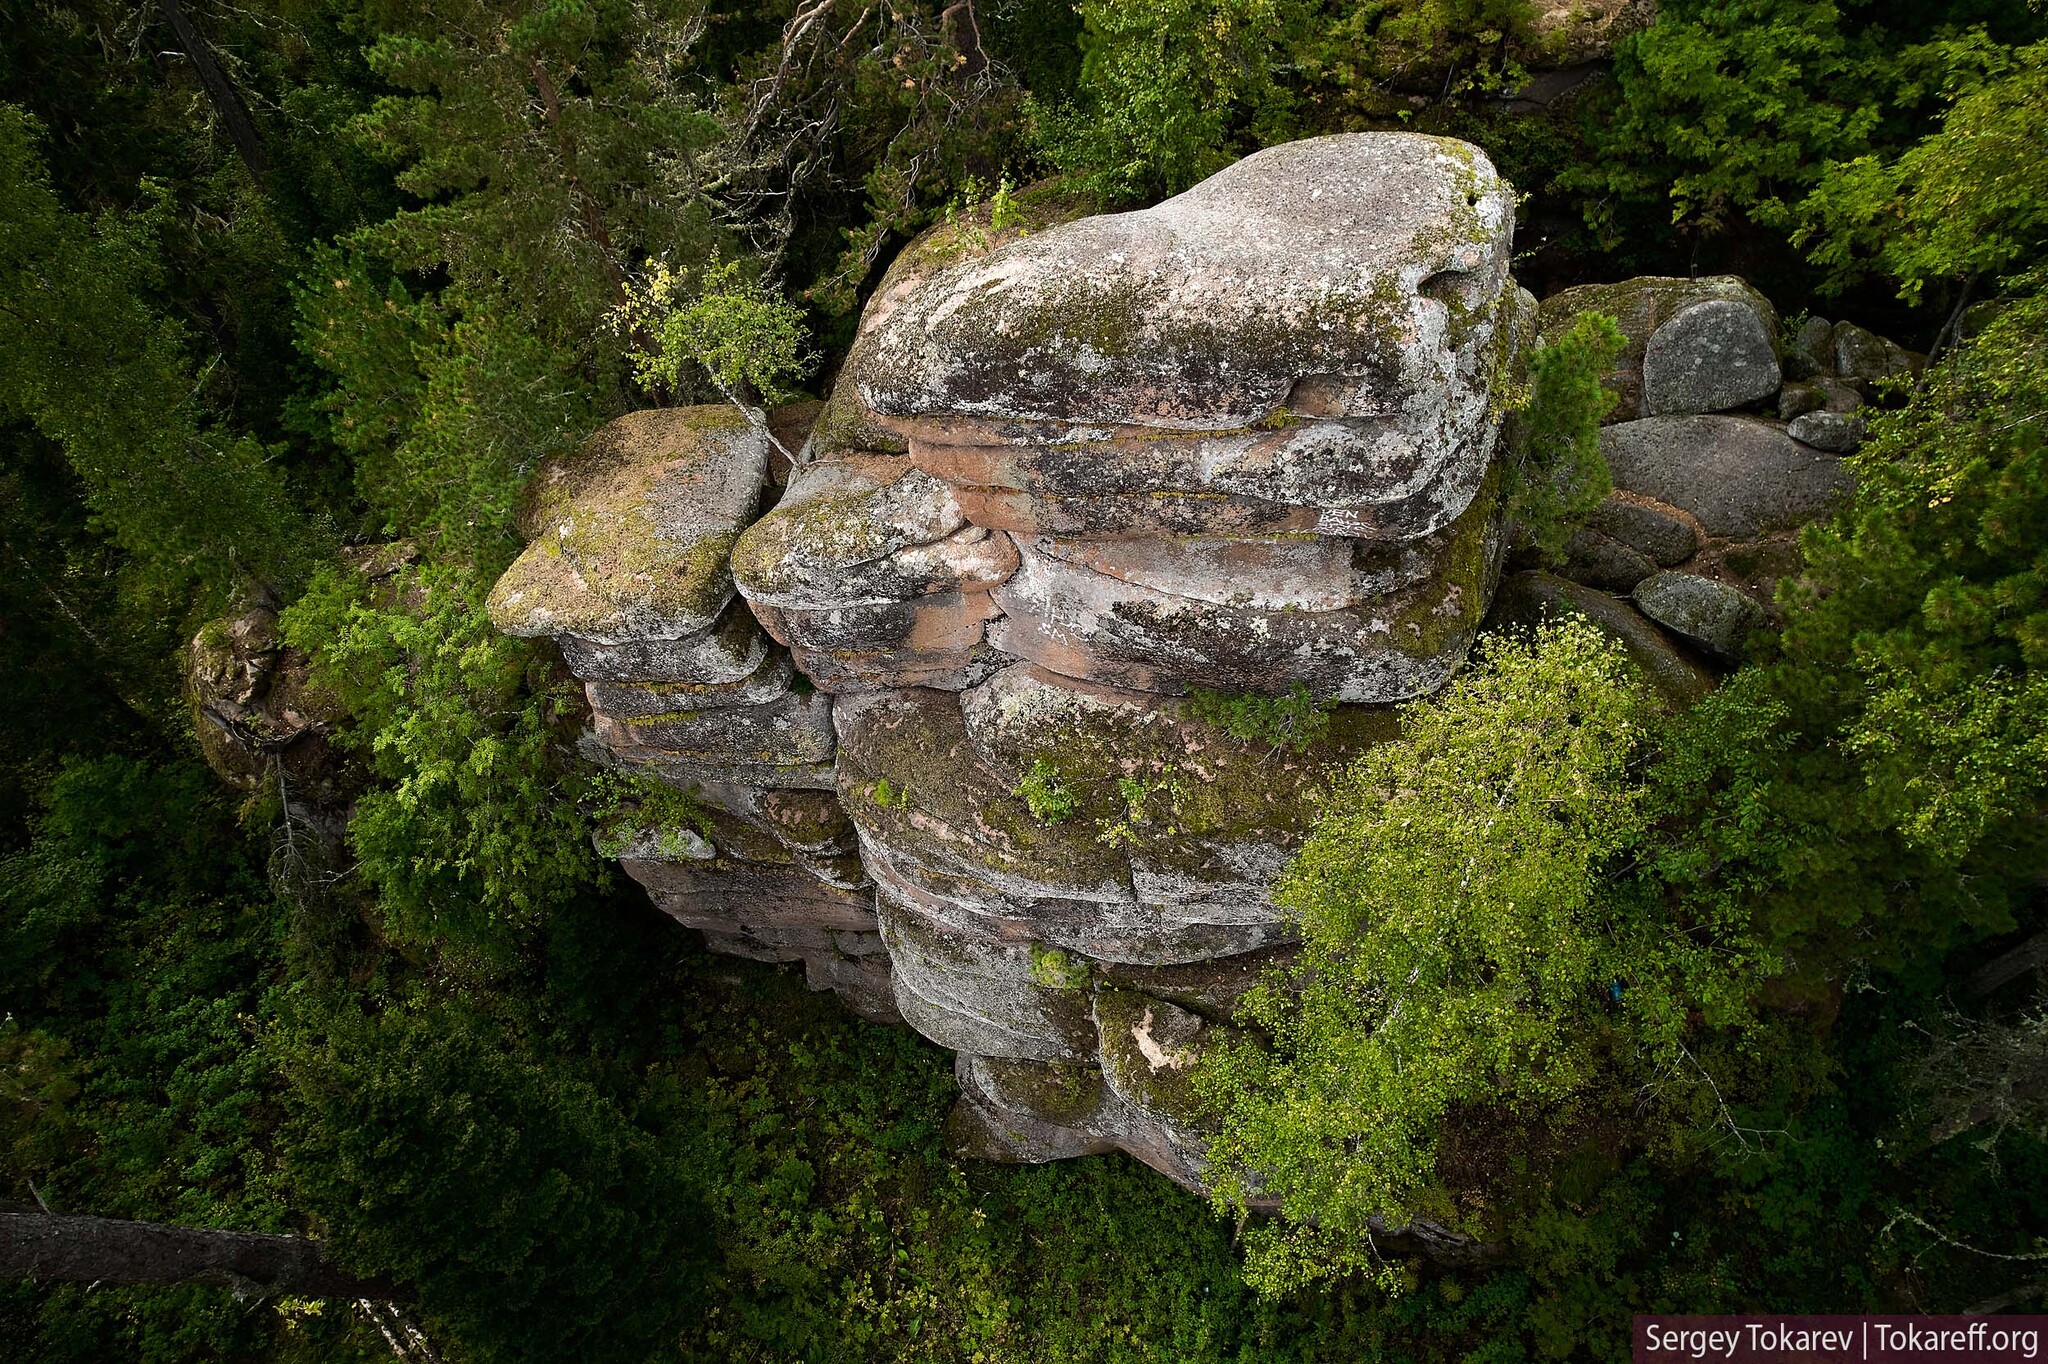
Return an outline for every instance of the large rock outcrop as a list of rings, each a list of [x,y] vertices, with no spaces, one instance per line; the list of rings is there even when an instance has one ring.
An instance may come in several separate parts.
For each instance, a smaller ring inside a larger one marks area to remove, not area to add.
[[[636,412],[543,469],[521,523],[530,544],[490,597],[500,629],[555,638],[591,703],[591,758],[690,793],[688,814],[612,828],[604,845],[668,912],[724,952],[804,963],[809,978],[872,1017],[900,1019],[963,1056],[955,1139],[983,1156],[1035,1160],[1115,1147],[1199,1184],[1203,1126],[1187,1072],[1243,991],[1290,949],[1291,930],[1268,891],[1310,818],[1318,770],[1391,732],[1390,703],[1435,689],[1462,662],[1485,615],[1504,554],[1498,455],[1504,405],[1536,326],[1536,302],[1509,277],[1514,195],[1474,147],[1435,137],[1358,133],[1271,148],[1150,210],[1097,217],[1053,189],[1026,193],[1022,226],[966,216],[912,243],[882,282],[794,469],[772,466],[769,441],[730,408]],[[1197,690],[1281,694],[1298,685],[1339,709],[1311,747],[1235,738],[1208,720]]]
[[[608,848],[666,910],[724,952],[803,963],[812,984],[959,1052],[955,1144],[972,1155],[1032,1162],[1118,1148],[1198,1187],[1206,1121],[1188,1077],[1246,989],[1291,952],[1292,931],[1269,891],[1312,817],[1319,771],[1392,735],[1395,703],[1439,687],[1463,661],[1489,610],[1511,539],[1501,509],[1503,419],[1539,310],[1509,275],[1514,195],[1470,145],[1405,134],[1348,134],[1271,148],[1150,210],[1099,216],[1053,189],[1025,193],[1022,225],[968,214],[913,242],[886,275],[793,469],[771,468],[766,437],[725,408],[634,413],[545,471],[524,524],[532,543],[491,597],[501,629],[553,636],[589,695],[592,757],[692,794],[689,816],[615,830]],[[1496,619],[1585,614],[1618,636],[1677,705],[1703,695],[1766,611],[1770,582],[1797,567],[1792,531],[1827,508],[1846,482],[1839,454],[1800,443],[1763,409],[1791,401],[1771,306],[1739,280],[1642,280],[1570,291],[1540,312],[1553,334],[1587,306],[1619,314],[1632,343],[1613,377],[1625,406],[1602,436],[1617,491],[1573,535],[1564,564],[1518,563]],[[1233,736],[1220,726],[1216,691],[1283,695],[1301,687],[1335,710],[1308,745]],[[1838,327],[1824,340],[1859,366],[1885,357]]]

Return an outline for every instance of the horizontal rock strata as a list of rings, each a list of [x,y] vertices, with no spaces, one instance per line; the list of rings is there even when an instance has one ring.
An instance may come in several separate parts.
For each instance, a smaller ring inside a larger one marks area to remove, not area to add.
[[[1293,930],[1270,890],[1312,818],[1320,771],[1392,735],[1390,703],[1437,688],[1466,658],[1503,566],[1501,418],[1537,328],[1537,303],[1509,277],[1514,195],[1475,148],[1445,139],[1373,132],[1269,148],[1153,209],[1099,216],[1055,188],[1024,191],[1021,224],[964,214],[911,243],[886,274],[792,468],[770,467],[761,437],[736,416],[691,409],[624,418],[543,478],[524,553],[492,598],[503,629],[554,636],[593,707],[587,752],[693,794],[684,812],[615,827],[606,845],[662,908],[725,952],[804,964],[808,979],[872,1018],[897,1018],[960,1055],[961,1099],[949,1129],[960,1150],[998,1160],[1044,1160],[1118,1148],[1197,1188],[1208,1126],[1190,1079],[1246,990],[1293,952]],[[1640,581],[1689,554],[1695,517],[1645,497],[1595,531]],[[1279,695],[1299,687],[1334,710],[1313,742],[1234,737],[1216,724],[1216,692]],[[1732,331],[1717,313],[1687,324],[1717,345]],[[799,420],[770,414],[785,447]]]

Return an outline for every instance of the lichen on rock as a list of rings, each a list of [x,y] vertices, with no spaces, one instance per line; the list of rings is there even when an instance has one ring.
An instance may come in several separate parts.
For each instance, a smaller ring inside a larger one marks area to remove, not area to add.
[[[712,627],[734,594],[728,554],[758,501],[767,473],[767,438],[731,406],[653,409],[617,419],[575,451],[542,467],[520,521],[532,542],[492,589],[489,605],[493,622],[506,634],[531,636],[568,634],[600,644],[695,635]]]

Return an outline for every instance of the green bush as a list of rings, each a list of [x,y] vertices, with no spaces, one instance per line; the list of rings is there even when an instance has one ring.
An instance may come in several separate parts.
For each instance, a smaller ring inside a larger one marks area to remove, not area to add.
[[[1623,1086],[1673,1091],[1654,1107],[1688,1120],[1703,1077],[1694,1054],[1697,1030],[1743,1025],[1767,962],[1737,923],[1681,922],[1639,871],[1660,807],[1646,764],[1656,752],[1656,703],[1618,645],[1580,623],[1547,627],[1529,642],[1495,639],[1474,669],[1404,712],[1402,738],[1369,751],[1336,780],[1310,836],[1275,891],[1303,936],[1300,962],[1245,997],[1240,1016],[1267,1035],[1220,1048],[1199,1072],[1199,1084],[1227,1116],[1208,1166],[1222,1207],[1277,1196],[1282,1220],[1248,1232],[1247,1276],[1269,1294],[1375,1265],[1373,1226],[1400,1226],[1416,1215],[1479,1231],[1478,1210],[1445,1186],[1437,1164],[1445,1131],[1462,1123],[1567,1129],[1586,1122],[1600,1092]]]
[[[530,685],[535,646],[498,634],[481,605],[482,586],[460,569],[402,569],[394,581],[374,586],[355,575],[328,568],[280,619],[285,638],[312,658],[315,683],[331,689],[352,719],[335,740],[358,753],[381,781],[357,801],[347,832],[361,878],[374,890],[389,933],[404,940],[439,943],[501,959],[564,897],[589,885],[597,873],[585,821],[551,754],[550,694]]]
[[[1611,492],[1611,476],[1598,445],[1598,424],[1618,399],[1601,382],[1625,344],[1614,318],[1590,311],[1577,316],[1561,336],[1535,349],[1529,357],[1529,392],[1519,420],[1520,451],[1509,465],[1505,491],[1508,513],[1547,557],[1558,556],[1577,523]]]
[[[1329,730],[1331,703],[1315,699],[1304,684],[1297,681],[1288,691],[1277,696],[1224,692],[1199,688],[1190,690],[1188,712],[1194,719],[1218,727],[1240,742],[1267,745],[1275,752],[1284,747],[1298,755],[1315,745]]]
[[[1070,818],[1077,812],[1079,801],[1063,782],[1058,770],[1050,760],[1041,756],[1034,759],[1014,792],[1025,801],[1033,817],[1043,824],[1058,824]]]

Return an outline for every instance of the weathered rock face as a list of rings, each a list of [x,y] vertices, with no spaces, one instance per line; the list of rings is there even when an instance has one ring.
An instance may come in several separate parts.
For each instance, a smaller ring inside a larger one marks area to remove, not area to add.
[[[1067,676],[1138,690],[1173,693],[1191,682],[1226,690],[1269,690],[1274,679],[1306,682],[1316,694],[1348,702],[1377,702],[1425,693],[1441,685],[1462,658],[1478,626],[1498,565],[1501,542],[1492,481],[1456,523],[1389,552],[1377,542],[1318,537],[1313,561],[1298,538],[1179,539],[1147,542],[1102,542],[1018,536],[1022,566],[993,596],[1004,618],[990,629],[997,649]],[[1147,546],[1141,554],[1122,547],[1133,543]]]
[[[721,408],[635,413],[545,470],[523,525],[532,542],[490,599],[501,629],[554,636],[591,704],[590,757],[694,793],[681,823],[609,830],[604,846],[665,910],[723,952],[804,963],[809,979],[871,1018],[899,1019],[962,1055],[955,1139],[966,1151],[1019,1161],[1123,1148],[1186,1184],[1200,1184],[1204,1124],[1188,1076],[1246,989],[1291,952],[1292,932],[1269,890],[1311,818],[1319,770],[1392,734],[1390,702],[1433,690],[1461,663],[1486,612],[1504,552],[1497,453],[1503,405],[1535,330],[1536,302],[1508,276],[1514,197],[1474,147],[1420,135],[1351,134],[1269,149],[1152,210],[1096,217],[1053,191],[1027,191],[1024,227],[957,219],[907,247],[868,306],[848,360],[822,410],[770,415],[784,446],[813,419],[795,468],[772,466],[765,436]],[[1310,750],[1239,740],[1206,720],[1192,689],[1279,693],[1299,683],[1338,709]]]
[[[533,542],[491,596],[501,629],[554,636],[591,702],[590,756],[693,793],[681,822],[611,831],[604,846],[665,910],[723,952],[804,964],[810,984],[957,1051],[961,1097],[948,1126],[957,1149],[988,1159],[1042,1161],[1119,1148],[1198,1188],[1208,1122],[1189,1080],[1246,990],[1295,949],[1270,890],[1312,818],[1320,771],[1393,735],[1392,703],[1439,687],[1462,662],[1490,607],[1501,626],[1578,614],[1616,637],[1675,707],[1704,696],[1766,616],[1774,580],[1797,570],[1796,528],[1830,508],[1848,483],[1836,441],[1797,439],[1854,412],[1895,354],[1843,325],[1804,329],[1781,358],[1771,306],[1740,280],[1640,280],[1568,291],[1540,310],[1551,335],[1588,307],[1617,314],[1631,344],[1612,382],[1625,405],[1600,440],[1616,490],[1572,535],[1558,575],[1526,559],[1493,600],[1510,539],[1501,522],[1500,414],[1540,314],[1508,275],[1513,196],[1475,149],[1439,138],[1362,133],[1275,147],[1148,211],[1096,217],[1054,191],[1027,191],[1025,226],[966,216],[911,243],[883,280],[827,403],[770,417],[797,463],[771,467],[765,437],[719,408],[641,413],[615,423],[547,472],[525,526]],[[1236,738],[1209,721],[1212,690],[1281,694],[1299,684],[1336,707],[1309,749]],[[1462,1253],[1447,1235],[1422,1223],[1395,1232],[1440,1257]]]
[[[492,591],[489,607],[495,624],[513,636],[570,635],[594,644],[684,639],[711,629],[734,593],[728,559],[739,530],[752,519],[767,475],[768,440],[731,407],[713,406],[642,411],[614,421],[569,457],[548,463],[538,474],[520,525],[532,543]]]
[[[1422,467],[1441,462],[1483,418],[1490,325],[1507,294],[1513,196],[1475,147],[1453,141],[1395,134],[1355,134],[1301,141],[1261,152],[1155,208],[1067,223],[879,294],[848,363],[863,402],[883,418],[984,422],[997,443],[1056,439],[1074,427],[1133,427],[1194,433],[1244,430],[1287,407],[1314,417],[1367,423],[1349,433],[1361,455],[1382,435],[1411,451]],[[1353,490],[1368,501],[1385,491],[1378,480]]]

